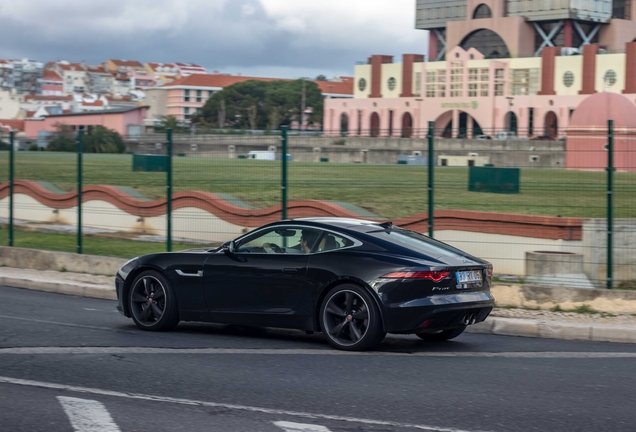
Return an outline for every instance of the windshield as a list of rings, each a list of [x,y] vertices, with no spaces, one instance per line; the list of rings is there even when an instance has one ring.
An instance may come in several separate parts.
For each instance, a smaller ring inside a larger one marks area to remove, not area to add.
[[[465,253],[453,247],[437,241],[417,232],[396,228],[388,230],[380,230],[369,232],[368,234],[381,239],[387,241],[415,250],[433,258],[438,258],[444,256],[465,256]]]

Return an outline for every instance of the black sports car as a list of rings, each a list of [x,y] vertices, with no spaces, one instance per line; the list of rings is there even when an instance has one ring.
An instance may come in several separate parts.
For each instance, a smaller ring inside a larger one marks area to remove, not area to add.
[[[459,336],[467,326],[485,320],[495,304],[490,292],[492,264],[421,234],[385,223],[343,218],[303,218],[271,223],[213,249],[194,249],[177,252],[151,254],[132,259],[121,268],[116,277],[117,309],[144,330],[170,330],[181,321],[196,321],[321,331],[333,347],[346,350],[364,350],[379,344],[387,333],[415,334],[425,340],[447,340]]]

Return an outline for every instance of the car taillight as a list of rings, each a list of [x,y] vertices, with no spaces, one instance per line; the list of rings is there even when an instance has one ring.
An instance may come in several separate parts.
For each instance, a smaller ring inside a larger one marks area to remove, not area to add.
[[[392,272],[382,276],[382,278],[399,279],[429,279],[435,282],[438,282],[444,279],[450,275],[450,271],[443,270],[445,271],[412,271]]]
[[[486,271],[487,271],[487,275],[488,277],[492,277],[493,273],[493,268],[487,268]]]

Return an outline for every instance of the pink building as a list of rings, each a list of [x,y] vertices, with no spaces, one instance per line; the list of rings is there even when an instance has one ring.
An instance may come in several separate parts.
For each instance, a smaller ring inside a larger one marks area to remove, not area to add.
[[[53,70],[43,70],[42,87],[42,94],[45,95],[60,96],[64,94],[64,84],[62,76]]]
[[[141,106],[139,107],[127,108],[99,111],[54,115],[50,115],[40,119],[30,119],[25,121],[25,135],[28,137],[37,137],[40,131],[47,131],[51,132],[56,130],[55,125],[59,123],[69,125],[75,128],[99,125],[114,130],[124,137],[138,131],[140,131],[146,117],[148,106]]]

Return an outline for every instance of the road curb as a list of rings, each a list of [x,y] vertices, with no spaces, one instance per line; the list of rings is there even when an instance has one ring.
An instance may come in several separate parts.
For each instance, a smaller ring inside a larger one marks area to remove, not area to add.
[[[99,285],[81,284],[70,281],[60,282],[56,282],[4,276],[0,276],[0,285],[18,288],[40,291],[64,294],[103,299],[113,300],[117,299],[114,287]]]
[[[543,338],[570,340],[581,340],[622,343],[636,343],[636,328],[631,326],[600,324],[574,323],[561,321],[544,321],[523,319],[490,317],[485,322],[470,326],[465,331],[469,333],[474,333]]]

